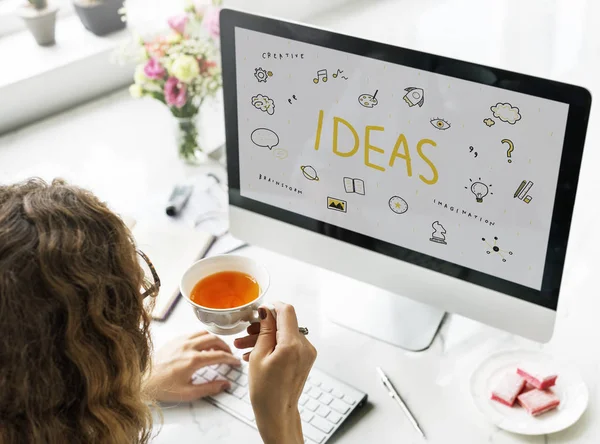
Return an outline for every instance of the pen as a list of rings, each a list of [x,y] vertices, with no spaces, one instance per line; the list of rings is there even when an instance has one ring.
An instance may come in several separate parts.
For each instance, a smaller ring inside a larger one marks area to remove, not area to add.
[[[427,438],[418,423],[403,400],[386,375],[380,367],[377,367],[377,370],[380,376],[382,382],[385,387],[388,391],[389,395],[396,400],[409,420],[413,426],[420,434],[425,440]]]

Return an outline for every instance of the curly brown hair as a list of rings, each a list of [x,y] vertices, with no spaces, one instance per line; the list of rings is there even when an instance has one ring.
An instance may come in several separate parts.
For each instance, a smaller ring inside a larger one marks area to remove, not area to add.
[[[149,331],[150,320],[140,293],[143,277],[130,231],[120,218],[89,192],[56,179],[50,185],[37,178],[18,184],[0,188],[0,444],[38,443],[51,444],[78,443],[117,444],[148,443],[151,437],[152,415],[143,393],[142,378],[150,366],[151,346]]]

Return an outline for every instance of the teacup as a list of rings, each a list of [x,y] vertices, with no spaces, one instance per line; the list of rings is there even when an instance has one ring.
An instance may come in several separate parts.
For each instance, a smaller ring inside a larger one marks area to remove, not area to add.
[[[248,257],[235,255],[218,255],[200,260],[191,265],[183,275],[180,284],[180,291],[187,302],[191,304],[197,317],[205,326],[209,332],[219,335],[231,335],[239,333],[248,327],[252,322],[259,322],[258,309],[262,304],[270,283],[270,278],[266,268]],[[225,271],[235,271],[245,273],[253,277],[259,285],[259,293],[257,298],[246,304],[235,308],[219,309],[204,307],[192,301],[190,297],[193,288],[202,279],[216,273]]]

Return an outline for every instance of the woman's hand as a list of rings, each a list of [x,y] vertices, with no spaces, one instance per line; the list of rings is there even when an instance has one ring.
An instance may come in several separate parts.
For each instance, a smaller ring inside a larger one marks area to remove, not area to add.
[[[187,336],[178,338],[168,343],[159,350],[153,360],[153,367],[145,386],[147,393],[155,400],[165,402],[180,402],[189,401],[204,397],[218,394],[230,386],[229,382],[218,380],[194,386],[191,381],[192,375],[200,368],[216,364],[227,364],[235,366],[240,365],[240,361],[232,355],[229,346],[219,338],[204,331]]]
[[[299,333],[296,315],[293,306],[281,303],[275,303],[277,320],[268,309],[262,307],[258,310],[261,318],[260,324],[253,324],[248,329],[249,336],[237,339],[233,344],[239,349],[254,347],[252,351],[245,354],[243,359],[248,360],[250,365],[249,378],[250,397],[255,415],[258,428],[265,444],[290,444],[303,443],[301,422],[298,410],[298,402],[310,370],[316,358],[317,352],[305,336]]]

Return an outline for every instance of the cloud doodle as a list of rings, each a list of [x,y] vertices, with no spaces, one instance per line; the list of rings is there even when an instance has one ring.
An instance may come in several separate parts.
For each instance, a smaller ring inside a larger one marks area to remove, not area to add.
[[[519,108],[513,106],[509,103],[498,103],[494,106],[490,107],[490,109],[493,113],[494,117],[499,119],[512,125],[513,125],[522,118],[519,112]]]

